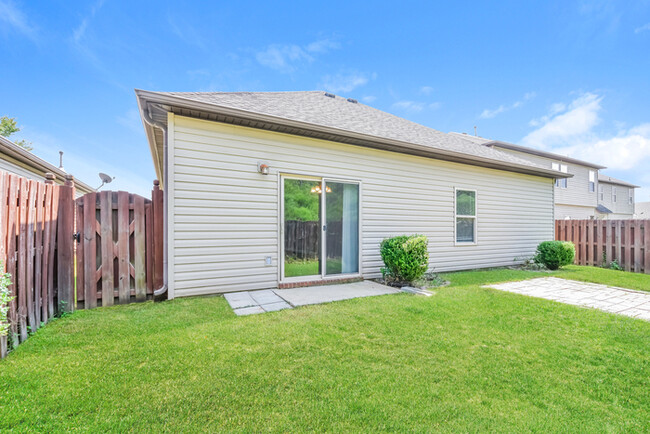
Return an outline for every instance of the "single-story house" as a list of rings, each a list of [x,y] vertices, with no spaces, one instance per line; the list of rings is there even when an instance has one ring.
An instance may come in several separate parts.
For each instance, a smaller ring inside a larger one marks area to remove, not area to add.
[[[554,239],[554,181],[572,176],[517,156],[420,125],[346,98],[320,91],[294,92],[181,93],[135,90],[156,172],[164,190],[166,216],[165,283],[169,298],[311,284],[336,280],[380,277],[383,264],[378,250],[382,238],[404,234],[424,234],[429,238],[430,270],[443,271],[512,265],[532,256],[539,241]]]
[[[42,182],[46,180],[46,173],[51,173],[55,175],[54,182],[61,185],[65,182],[66,172],[59,168],[38,157],[31,152],[26,150],[4,137],[0,136],[0,170],[26,178],[36,180]],[[75,178],[76,195],[79,196],[96,190],[95,189]]]

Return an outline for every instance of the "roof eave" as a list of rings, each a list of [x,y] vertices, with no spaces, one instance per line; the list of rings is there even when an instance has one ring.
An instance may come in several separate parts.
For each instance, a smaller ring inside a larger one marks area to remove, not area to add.
[[[0,150],[11,157],[44,174],[50,172],[62,179],[63,181],[68,173],[40,158],[28,151],[15,144],[10,140],[0,136]],[[74,180],[76,189],[85,194],[96,190],[92,188],[92,187],[76,179]]]
[[[538,168],[514,163],[505,163],[495,160],[421,145],[334,128],[255,112],[198,101],[175,95],[162,94],[155,92],[136,89],[136,93],[141,114],[147,103],[173,106],[205,112],[279,125],[321,133],[351,138],[378,145],[398,148],[402,150],[411,150],[413,154],[433,158],[508,171],[557,179],[562,178],[570,178],[574,175],[557,172],[551,169]],[[157,156],[155,138],[148,130],[143,118],[152,156]],[[158,165],[158,159],[154,157],[154,164]],[[367,146],[383,149],[381,146]]]
[[[548,152],[538,150],[522,146],[496,140],[487,142],[483,145],[493,147],[499,147],[515,151],[544,157],[558,160],[562,162],[567,162],[582,165],[588,167],[594,168],[599,170],[606,169],[606,167],[585,161]]]

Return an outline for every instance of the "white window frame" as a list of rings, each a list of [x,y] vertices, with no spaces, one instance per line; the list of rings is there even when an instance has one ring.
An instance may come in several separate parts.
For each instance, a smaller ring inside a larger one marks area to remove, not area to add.
[[[552,170],[560,171],[560,172],[564,173],[568,173],[568,166],[564,164],[555,162],[552,162],[551,165]],[[565,189],[568,188],[568,183],[567,178],[557,178],[555,181],[555,185],[557,188],[561,188]]]
[[[596,179],[595,181],[596,176],[596,172],[592,170],[589,170],[589,178],[588,191],[591,192],[595,192],[596,190]]]
[[[612,196],[611,194],[612,203],[617,203],[617,187],[612,187]]]
[[[454,187],[454,222],[453,220],[454,228],[454,246],[473,246],[478,244],[478,193],[476,189],[458,187]],[[474,192],[475,196],[475,209],[474,216],[466,215],[459,215],[457,212],[457,197],[458,191]],[[474,219],[474,240],[470,242],[468,241],[457,241],[457,218],[470,218]]]
[[[599,184],[598,187],[599,201],[604,201],[604,186],[601,184]]]
[[[631,205],[634,203],[634,190],[630,188],[628,191],[628,204]]]

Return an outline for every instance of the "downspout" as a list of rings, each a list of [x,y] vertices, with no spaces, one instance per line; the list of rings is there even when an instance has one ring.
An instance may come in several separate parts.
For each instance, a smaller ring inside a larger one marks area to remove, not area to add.
[[[167,228],[168,216],[168,209],[167,205],[168,201],[168,190],[167,185],[168,181],[168,177],[164,170],[167,168],[167,154],[168,150],[167,145],[167,129],[165,125],[154,120],[151,115],[149,108],[146,110],[142,110],[143,118],[147,124],[154,128],[158,128],[162,131],[163,137],[163,166],[162,170],[163,180],[163,254],[163,285],[154,291],[154,298],[165,294],[168,289],[168,232]]]

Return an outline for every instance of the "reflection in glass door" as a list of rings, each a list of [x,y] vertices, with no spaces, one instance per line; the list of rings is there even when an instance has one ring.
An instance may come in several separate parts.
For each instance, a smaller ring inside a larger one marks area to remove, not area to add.
[[[321,253],[321,188],[322,184],[321,180],[284,178],[284,262],[284,277],[315,276],[320,276],[322,272],[320,257]]]
[[[325,243],[326,275],[359,273],[359,185],[355,183],[346,183],[326,181],[325,186],[326,195],[325,204],[325,218],[326,238]]]

